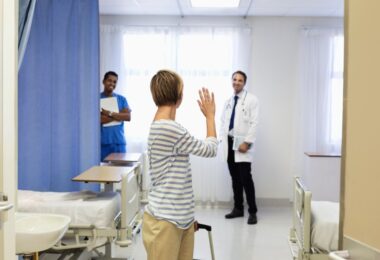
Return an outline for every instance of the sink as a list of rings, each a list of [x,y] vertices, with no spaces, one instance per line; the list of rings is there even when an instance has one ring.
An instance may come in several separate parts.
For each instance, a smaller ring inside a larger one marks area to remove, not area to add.
[[[68,228],[71,219],[67,216],[55,214],[33,213],[27,213],[15,212],[16,234],[16,254],[25,254],[43,251],[49,249],[61,239]]]

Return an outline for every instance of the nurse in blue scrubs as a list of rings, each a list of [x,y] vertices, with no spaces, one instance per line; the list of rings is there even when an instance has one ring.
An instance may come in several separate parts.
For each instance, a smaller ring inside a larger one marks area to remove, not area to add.
[[[114,71],[110,71],[105,73],[103,81],[104,90],[101,94],[101,98],[116,97],[119,112],[112,112],[104,109],[100,112],[101,122],[101,161],[103,161],[106,156],[112,153],[122,153],[126,152],[126,142],[124,132],[124,121],[131,121],[131,111],[129,107],[128,103],[125,97],[121,95],[114,93],[114,90],[116,87],[118,76]],[[113,126],[105,126],[105,124],[109,123],[115,121],[119,122],[121,123]]]

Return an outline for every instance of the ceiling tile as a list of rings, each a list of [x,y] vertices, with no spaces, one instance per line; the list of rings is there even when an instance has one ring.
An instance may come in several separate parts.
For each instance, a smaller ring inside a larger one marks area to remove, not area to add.
[[[238,8],[219,8],[215,9],[209,8],[192,8],[190,4],[190,0],[107,0],[99,0],[99,7],[101,15],[102,14],[146,15],[200,15],[219,16],[223,15],[228,16],[241,16],[246,14],[251,3],[248,14],[250,16],[260,15],[277,16],[289,15],[296,16],[343,16],[343,10],[344,0],[242,0]]]

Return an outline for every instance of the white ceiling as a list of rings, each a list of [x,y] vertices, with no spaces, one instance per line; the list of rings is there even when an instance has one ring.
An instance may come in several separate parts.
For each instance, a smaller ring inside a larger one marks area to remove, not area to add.
[[[201,15],[214,16],[335,16],[342,17],[344,12],[344,0],[241,0],[238,8],[221,8],[217,9],[203,8],[192,8],[189,0],[99,0],[100,14],[135,15],[165,15],[188,16],[197,16]]]

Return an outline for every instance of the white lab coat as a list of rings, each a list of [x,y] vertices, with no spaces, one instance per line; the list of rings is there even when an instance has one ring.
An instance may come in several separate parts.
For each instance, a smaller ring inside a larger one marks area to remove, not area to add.
[[[235,110],[234,127],[233,132],[233,136],[244,136],[244,141],[252,144],[250,149],[245,153],[240,153],[239,151],[235,151],[235,162],[252,162],[253,158],[253,154],[252,153],[255,146],[254,144],[256,139],[257,128],[258,122],[259,102],[257,97],[248,92],[248,91],[244,89],[238,94],[239,98]],[[228,139],[229,125],[233,107],[234,103],[234,94],[231,98],[226,101],[223,108],[223,112],[221,118],[221,123],[220,132],[221,144],[225,161],[227,160],[228,152]]]

